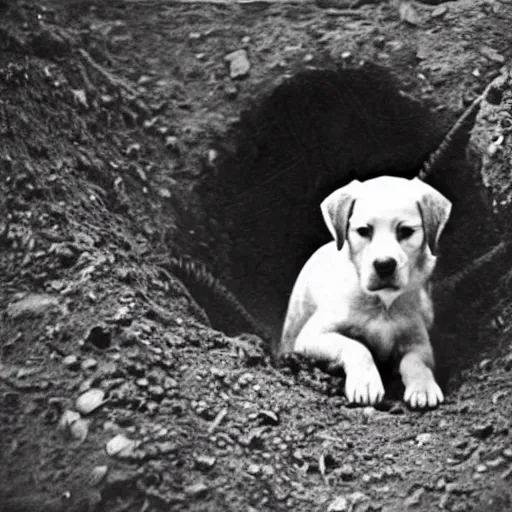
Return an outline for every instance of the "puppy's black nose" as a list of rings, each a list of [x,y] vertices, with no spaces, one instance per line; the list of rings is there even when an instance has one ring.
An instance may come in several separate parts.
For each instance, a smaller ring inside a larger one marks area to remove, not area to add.
[[[379,277],[384,279],[392,276],[396,270],[397,264],[396,260],[392,258],[385,258],[379,259],[374,260],[373,264],[376,272]]]

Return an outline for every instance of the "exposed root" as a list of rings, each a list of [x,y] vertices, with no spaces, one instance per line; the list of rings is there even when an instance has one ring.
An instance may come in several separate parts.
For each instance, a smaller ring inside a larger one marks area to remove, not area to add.
[[[86,63],[97,72],[114,88],[119,88],[124,90],[133,96],[137,96],[138,94],[136,90],[130,85],[120,78],[115,76],[95,61],[91,55],[84,49],[80,48],[78,51],[79,55],[83,58]]]
[[[230,334],[238,334],[242,332],[254,333],[266,341],[270,341],[270,335],[267,331],[229,290],[212,274],[202,262],[185,257],[171,257],[163,261],[154,262],[160,267],[167,270],[183,282],[194,298],[208,313],[213,326]]]

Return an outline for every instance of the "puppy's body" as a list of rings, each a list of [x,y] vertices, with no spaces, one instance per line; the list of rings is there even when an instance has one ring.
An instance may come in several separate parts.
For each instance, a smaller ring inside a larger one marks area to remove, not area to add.
[[[437,192],[418,180],[407,180],[400,178],[382,177],[362,183],[355,182],[333,193],[321,204],[325,220],[335,240],[318,249],[302,269],[291,294],[280,345],[280,353],[295,351],[343,367],[347,376],[345,392],[351,402],[373,404],[383,398],[384,388],[373,358],[384,362],[392,358],[399,361],[399,369],[406,387],[405,400],[413,407],[435,406],[444,398],[433,376],[434,361],[428,333],[433,321],[433,310],[429,290],[429,280],[437,260],[430,250],[436,243],[450,211],[450,203]]]

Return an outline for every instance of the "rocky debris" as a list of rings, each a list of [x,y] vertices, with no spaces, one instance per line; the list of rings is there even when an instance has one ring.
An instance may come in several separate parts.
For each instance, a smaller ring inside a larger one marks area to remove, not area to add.
[[[512,194],[512,189],[509,177],[510,164],[512,160],[512,152],[509,145],[504,143],[505,139],[512,135],[512,119],[511,115],[512,95],[512,76],[508,71],[504,71],[493,81],[486,99],[483,103],[472,130],[470,140],[481,156],[481,176],[483,188],[487,190],[495,213],[507,217],[509,213]],[[508,232],[505,225],[503,231]]]
[[[106,447],[106,452],[109,456],[113,457],[122,458],[128,458],[133,456],[137,443],[129,438],[122,434],[118,434],[107,442]]]
[[[103,390],[96,388],[91,388],[77,398],[75,405],[76,410],[82,415],[86,415],[90,414],[100,407],[105,404],[105,393]]]
[[[239,79],[243,78],[247,76],[251,67],[248,57],[247,51],[244,49],[240,49],[227,54],[223,59],[229,64],[230,74],[231,79]]]
[[[42,316],[47,312],[53,310],[59,306],[59,299],[50,295],[32,293],[34,294],[29,294],[22,298],[14,302],[11,302],[7,307],[5,311],[7,316],[8,317],[14,320],[35,316]]]
[[[364,510],[360,506],[369,500],[368,496],[361,492],[355,492],[345,495],[341,495],[337,497],[328,505],[327,510],[329,512],[356,512]]]

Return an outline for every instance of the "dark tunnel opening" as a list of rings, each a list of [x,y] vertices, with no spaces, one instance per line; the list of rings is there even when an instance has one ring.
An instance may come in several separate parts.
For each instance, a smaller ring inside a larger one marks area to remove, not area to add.
[[[331,238],[320,215],[319,204],[329,193],[354,179],[364,180],[382,175],[390,175],[411,178],[417,175],[422,163],[438,146],[456,116],[452,114],[434,114],[435,109],[402,92],[399,83],[390,72],[376,65],[366,63],[356,67],[336,67],[303,71],[280,85],[244,112],[230,135],[233,142],[230,148],[219,145],[220,156],[216,172],[204,179],[199,190],[207,207],[230,240],[228,260],[232,263],[225,282],[239,299],[272,334],[273,340],[279,337],[289,295],[300,269],[311,254]],[[453,202],[452,214],[442,240],[442,254],[434,278],[441,288],[435,310],[439,312],[433,341],[442,380],[470,364],[481,352],[475,324],[479,318],[470,312],[475,296],[443,292],[443,283],[498,243],[500,238],[497,230],[490,230],[492,212],[476,183],[477,161],[468,157],[466,149],[469,129],[457,137],[443,160],[441,170],[427,180]],[[499,276],[495,265],[488,265],[497,274],[486,280],[490,290]],[[476,294],[481,299],[487,289],[484,285]]]

